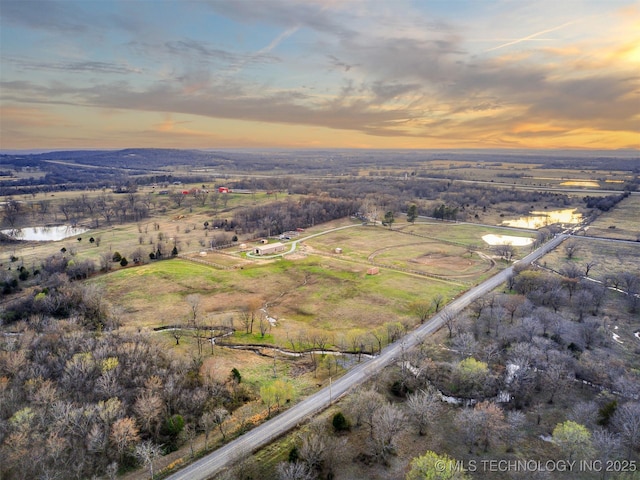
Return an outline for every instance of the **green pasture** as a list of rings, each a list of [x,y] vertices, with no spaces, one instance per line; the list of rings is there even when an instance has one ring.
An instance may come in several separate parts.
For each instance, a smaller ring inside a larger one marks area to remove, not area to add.
[[[424,236],[430,238],[453,243],[463,246],[469,246],[484,250],[489,250],[490,246],[481,238],[485,235],[490,234],[529,238],[535,238],[535,232],[530,231],[499,228],[494,228],[489,226],[464,223],[457,223],[432,221],[430,222],[417,222],[414,224],[409,224],[401,230],[404,232]],[[395,226],[400,227],[400,222]]]
[[[379,275],[367,275],[368,264],[361,265],[330,258],[310,256],[299,260],[280,260],[251,265],[242,269],[220,270],[202,264],[180,259],[160,261],[141,266],[117,270],[90,280],[104,287],[106,300],[124,307],[126,312],[124,323],[130,326],[146,326],[153,327],[185,322],[190,312],[187,295],[200,294],[200,314],[206,318],[213,314],[227,313],[235,319],[236,328],[241,329],[238,313],[253,300],[260,306],[268,303],[268,314],[278,319],[278,325],[269,331],[273,343],[285,346],[290,336],[297,337],[304,333],[322,331],[330,333],[330,343],[334,342],[337,334],[346,334],[353,330],[384,329],[384,324],[399,321],[409,324],[417,322],[407,307],[412,301],[430,301],[437,294],[451,299],[465,288],[461,285],[381,268]],[[259,330],[256,322],[254,334]]]

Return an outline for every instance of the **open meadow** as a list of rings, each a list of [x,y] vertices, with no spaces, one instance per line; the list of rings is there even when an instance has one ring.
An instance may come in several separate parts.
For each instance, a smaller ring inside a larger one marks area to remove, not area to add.
[[[539,263],[556,271],[561,271],[568,264],[576,265],[583,276],[585,274],[587,266],[589,266],[588,277],[603,282],[609,277],[625,272],[640,275],[640,263],[638,259],[640,255],[640,243],[634,242],[619,242],[602,239],[577,236],[571,240],[577,247],[570,260],[568,259],[566,250],[562,248],[557,249],[542,258]]]
[[[613,209],[607,212],[602,213],[589,225],[586,233],[590,236],[602,237],[636,241],[640,241],[640,196],[636,195],[631,195],[623,200]]]

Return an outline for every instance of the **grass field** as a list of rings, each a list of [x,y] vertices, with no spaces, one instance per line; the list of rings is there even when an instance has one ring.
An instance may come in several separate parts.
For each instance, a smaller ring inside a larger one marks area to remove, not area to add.
[[[587,231],[588,235],[636,241],[640,240],[640,196],[636,195],[631,195],[620,202],[615,208],[608,212],[603,213],[591,223]]]
[[[415,322],[408,310],[408,304],[419,299],[429,301],[433,295],[440,294],[450,297],[462,291],[463,287],[385,269],[377,276],[366,276],[366,265],[360,266],[337,259],[310,256],[296,261],[280,260],[233,270],[221,270],[197,263],[176,259],[116,271],[91,280],[105,288],[107,301],[126,307],[126,325],[155,327],[185,322],[190,310],[185,297],[190,294],[201,294],[201,315],[209,319],[219,319],[225,316],[235,318],[235,326],[239,328],[239,313],[251,300],[257,300],[261,306],[268,303],[269,315],[278,319],[278,325],[270,330],[274,343],[286,346],[289,338],[296,338],[304,331],[309,332],[318,330],[330,332],[335,343],[337,335],[346,335],[353,330],[364,331],[383,327],[385,323],[399,321],[411,324]]]
[[[481,237],[488,234],[499,234],[529,238],[533,237],[533,233],[457,223],[433,222],[433,223],[399,224],[393,229],[369,226],[340,230],[305,241],[304,245],[310,247],[312,252],[319,252],[344,258],[356,262],[367,262],[464,283],[476,283],[497,266],[501,268],[504,264],[497,263],[490,258],[494,254],[491,247]],[[529,247],[516,248],[516,259],[528,254]],[[341,249],[341,254],[335,254],[336,247]]]
[[[591,238],[575,237],[571,240],[577,242],[578,249],[571,261],[584,269],[589,262],[593,265],[589,272],[589,277],[598,280],[603,281],[607,276],[624,272],[630,272],[640,275],[640,263],[638,259],[640,255],[640,243],[623,243]],[[542,257],[539,263],[555,270],[559,271],[567,261],[565,250],[561,247]]]

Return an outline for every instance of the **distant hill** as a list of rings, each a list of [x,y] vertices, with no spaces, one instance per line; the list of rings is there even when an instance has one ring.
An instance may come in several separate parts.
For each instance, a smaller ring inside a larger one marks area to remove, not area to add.
[[[640,152],[632,150],[616,151],[459,150],[373,150],[351,149],[293,150],[260,149],[208,150],[132,148],[120,150],[86,150],[54,151],[38,153],[14,153],[0,155],[0,170],[6,174],[12,170],[21,172],[19,181],[7,175],[0,177],[0,191],[10,187],[15,194],[17,186],[28,192],[35,186],[54,189],[69,187],[97,188],[134,182],[149,175],[171,177],[177,166],[189,166],[195,169],[206,167],[221,172],[270,172],[343,175],[356,173],[363,168],[395,166],[409,170],[433,160],[463,161],[482,163],[536,163],[545,168],[568,168],[582,170],[626,170],[640,173]],[[199,181],[194,177],[190,177],[190,181]],[[29,177],[31,171],[38,174]]]

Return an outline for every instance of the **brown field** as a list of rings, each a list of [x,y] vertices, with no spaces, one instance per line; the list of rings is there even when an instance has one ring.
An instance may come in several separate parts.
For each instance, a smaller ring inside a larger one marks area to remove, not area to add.
[[[613,238],[636,241],[640,240],[640,195],[631,195],[620,202],[615,208],[608,212],[603,213],[591,223],[586,233],[591,236]]]
[[[601,239],[575,237],[571,240],[578,242],[578,250],[571,261],[584,268],[588,262],[594,264],[589,273],[589,277],[598,280],[603,281],[607,276],[627,271],[640,275],[640,263],[638,259],[640,255],[640,243],[628,243],[614,242]],[[563,245],[541,258],[539,263],[557,271],[561,269],[564,263],[568,262]]]

